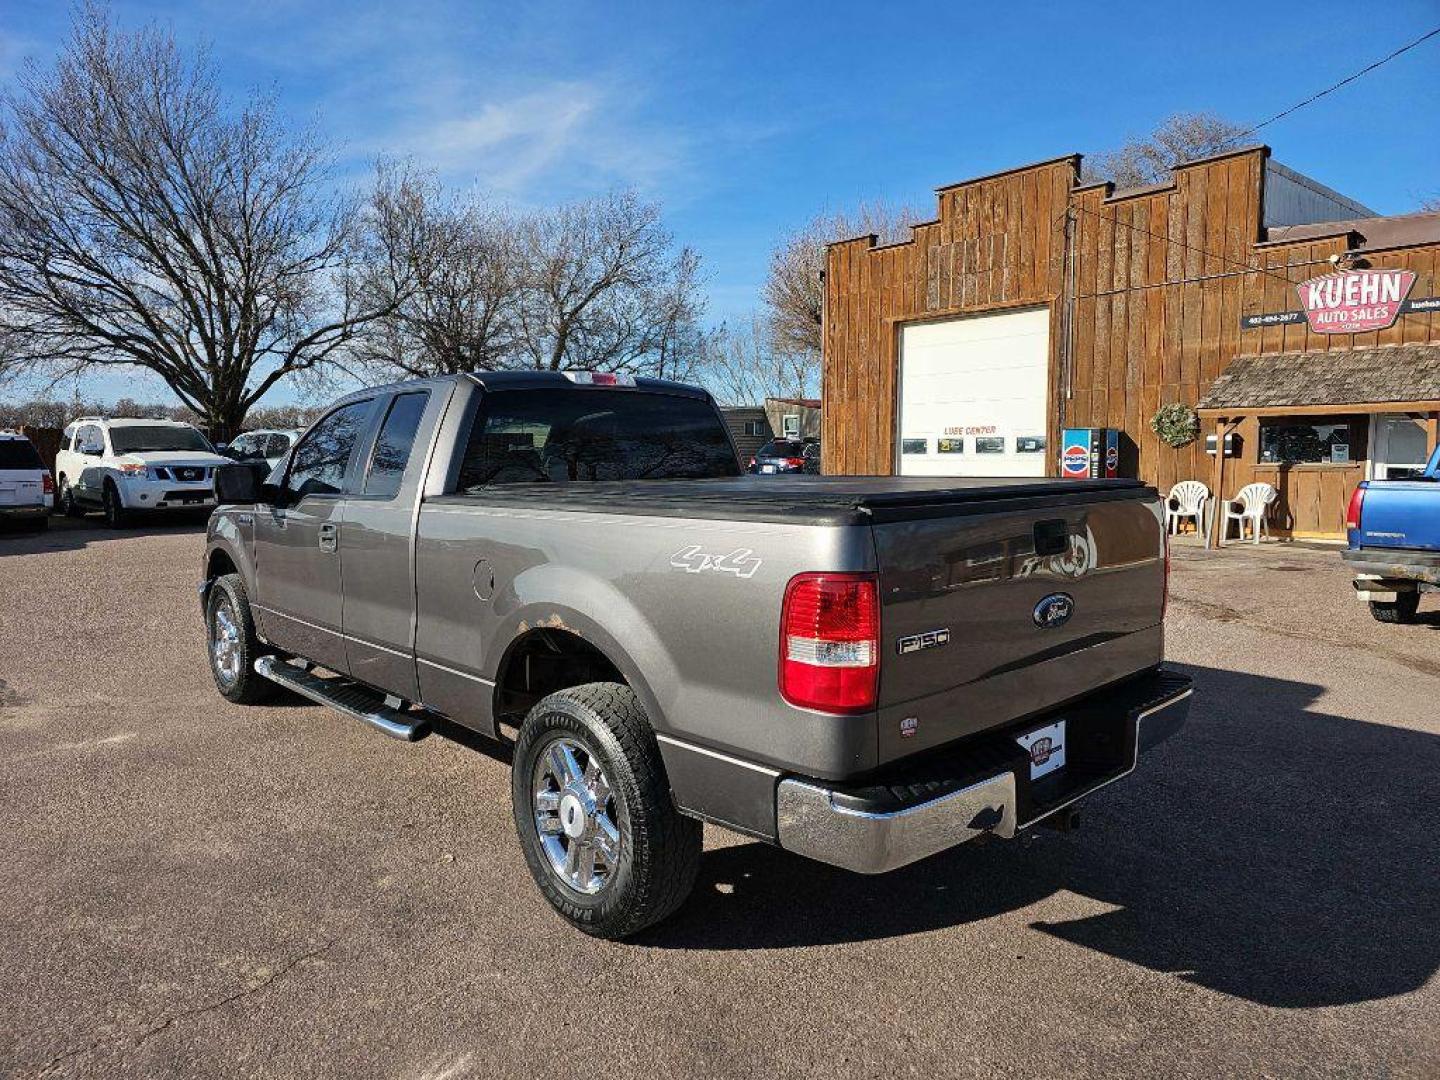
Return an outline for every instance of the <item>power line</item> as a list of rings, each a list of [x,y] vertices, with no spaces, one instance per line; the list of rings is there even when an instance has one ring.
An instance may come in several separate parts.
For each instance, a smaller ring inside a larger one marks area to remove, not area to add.
[[[1116,217],[1096,212],[1076,203],[1071,205],[1076,211],[1147,236],[1174,244],[1184,249],[1238,268],[1273,278],[1291,286],[1297,284],[1293,279],[1265,268],[1231,258],[1205,248],[1193,246],[1168,233],[1157,233],[1129,222],[1121,221]]]
[[[1114,216],[1095,212],[1073,201],[1054,220],[1069,216],[1072,210],[1152,238],[1175,244],[1181,248],[1238,268],[1244,271],[1262,274],[1290,286],[1297,284],[1292,278],[1241,260],[1236,260],[1210,250],[1193,246],[1168,233],[1157,233]],[[1224,150],[1235,143],[1256,133],[1263,128],[1311,104],[1353,82],[1440,34],[1440,27],[1436,27],[1416,39],[1304,100],[1262,121],[1221,143],[1217,150]]]
[[[1253,135],[1261,129],[1313,103],[1353,82],[1440,34],[1440,27],[1436,27],[1425,34],[1308,98],[1278,113],[1227,140],[1223,145],[1227,146]]]

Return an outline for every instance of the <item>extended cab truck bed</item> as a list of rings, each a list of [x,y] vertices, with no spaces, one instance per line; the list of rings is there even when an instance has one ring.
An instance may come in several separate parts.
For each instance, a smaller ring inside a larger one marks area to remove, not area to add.
[[[277,682],[408,739],[441,717],[495,739],[516,728],[513,813],[536,882],[559,911],[588,932],[623,937],[673,911],[693,880],[703,818],[856,871],[884,871],[987,832],[1008,837],[1134,769],[1140,749],[1177,728],[1188,704],[1188,679],[1160,669],[1166,565],[1160,505],[1153,490],[1131,481],[944,480],[913,478],[743,478],[719,412],[704,391],[647,380],[514,372],[411,383],[352,395],[319,421],[264,484],[241,466],[221,471],[223,506],[212,519],[203,588],[217,686],[232,700],[251,700]]]
[[[1373,616],[1379,621],[1393,623],[1409,622],[1416,616],[1421,592],[1440,591],[1440,447],[1436,447],[1421,475],[1413,479],[1364,481],[1355,490],[1347,515],[1348,550],[1341,556],[1356,574],[1353,584],[1358,598],[1369,603]]]

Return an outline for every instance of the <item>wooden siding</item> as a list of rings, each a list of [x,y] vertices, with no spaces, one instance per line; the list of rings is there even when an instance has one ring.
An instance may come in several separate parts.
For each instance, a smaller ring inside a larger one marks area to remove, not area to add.
[[[1065,210],[1079,159],[1067,157],[940,190],[938,221],[915,226],[911,242],[877,247],[872,236],[832,245],[827,262],[822,434],[823,470],[828,473],[887,474],[894,470],[899,326],[907,322],[968,315],[1040,304],[1050,304],[1052,354],[1059,335],[1059,305],[1064,265]],[[1051,446],[1058,438],[1051,409]],[[1054,399],[1056,367],[1052,362],[1051,395]]]
[[[1260,243],[1265,148],[1254,148],[1181,167],[1170,184],[1117,195],[1105,185],[1078,187],[1075,158],[1064,158],[940,190],[938,221],[914,228],[912,241],[880,248],[864,238],[831,246],[827,262],[824,364],[824,469],[836,473],[888,473],[893,470],[899,325],[908,321],[966,315],[1037,303],[1051,304],[1050,471],[1061,426],[1111,426],[1123,430],[1122,470],[1166,489],[1181,478],[1211,479],[1213,462],[1200,441],[1175,451],[1151,433],[1148,422],[1160,404],[1179,400],[1193,406],[1235,355],[1440,341],[1440,313],[1405,314],[1388,330],[1352,335],[1319,335],[1303,323],[1241,330],[1241,316],[1298,309],[1294,284],[1330,270],[1328,256],[1347,250],[1347,235],[1274,243]],[[1414,297],[1440,295],[1440,244],[1366,253],[1371,266],[1415,269]],[[1254,432],[1244,429],[1245,458],[1227,466],[1227,476],[1259,479]],[[1296,468],[1286,486],[1342,487],[1342,476],[1302,477]],[[1067,279],[1073,283],[1070,348],[1061,336]],[[1065,265],[1065,219],[1070,208],[1074,266]],[[1309,497],[1296,488],[1296,506],[1309,506]],[[1353,469],[1343,473],[1343,487],[1353,486]],[[1308,515],[1294,513],[1296,532]]]

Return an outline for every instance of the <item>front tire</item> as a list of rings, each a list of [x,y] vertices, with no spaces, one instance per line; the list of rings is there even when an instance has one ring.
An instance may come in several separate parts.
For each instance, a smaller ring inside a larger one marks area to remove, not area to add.
[[[231,573],[217,578],[208,590],[206,606],[207,652],[214,681],[221,695],[230,701],[239,704],[258,704],[274,698],[278,686],[256,673],[253,666],[261,651],[248,601],[240,575]]]
[[[102,498],[102,506],[106,527],[113,529],[119,529],[125,527],[128,516],[122,501],[113,482],[107,481],[104,486]]]
[[[512,776],[512,808],[521,846],[534,881],[553,908],[576,928],[594,937],[621,940],[665,919],[683,904],[695,884],[702,844],[702,825],[676,811],[650,722],[632,689],[615,683],[594,683],[559,691],[536,704],[523,723],[515,748]]]
[[[1390,624],[1404,624],[1413,622],[1417,614],[1420,597],[1419,591],[1397,594],[1397,600],[1393,602],[1370,601],[1370,609],[1373,617],[1380,622]]]

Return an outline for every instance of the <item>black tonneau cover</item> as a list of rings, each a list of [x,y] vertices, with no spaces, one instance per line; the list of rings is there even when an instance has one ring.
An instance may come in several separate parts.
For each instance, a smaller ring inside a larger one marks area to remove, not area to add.
[[[1076,504],[1155,497],[1155,490],[1136,480],[1067,480],[1036,478],[967,478],[848,476],[775,478],[744,475],[736,478],[494,485],[472,493],[442,496],[426,501],[456,505],[536,506],[578,512],[824,524],[859,524]]]

